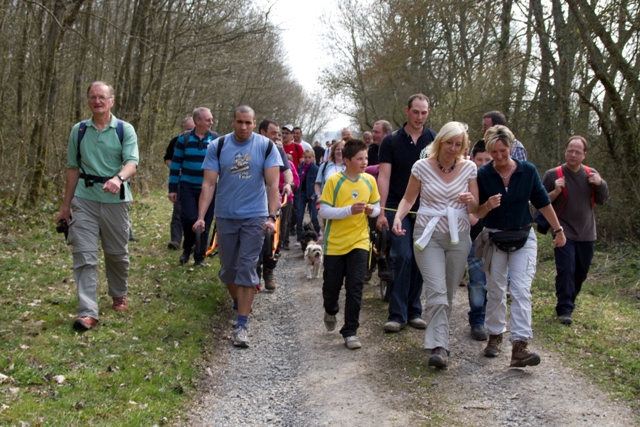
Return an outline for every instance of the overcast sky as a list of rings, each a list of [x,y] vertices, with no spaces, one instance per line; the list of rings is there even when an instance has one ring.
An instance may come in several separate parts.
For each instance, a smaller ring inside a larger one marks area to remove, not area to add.
[[[321,42],[321,27],[319,19],[326,7],[331,5],[332,1],[322,0],[272,0],[272,21],[282,29],[283,42],[288,53],[289,61],[294,75],[306,89],[312,91],[320,89],[317,80],[320,70],[328,62],[328,56],[323,53]]]
[[[331,60],[330,55],[324,51],[321,39],[322,29],[320,18],[323,13],[331,13],[331,8],[336,0],[265,0],[268,4],[272,4],[271,14],[271,20],[283,30],[282,34],[284,46],[288,53],[289,63],[294,76],[307,90],[313,92],[322,89],[317,81],[321,71]],[[335,113],[335,119],[327,125],[326,129],[339,131],[350,124],[349,118]]]

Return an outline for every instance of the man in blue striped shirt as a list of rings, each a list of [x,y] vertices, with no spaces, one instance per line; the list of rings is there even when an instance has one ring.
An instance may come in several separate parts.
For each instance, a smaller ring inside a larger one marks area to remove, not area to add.
[[[180,193],[179,202],[181,206],[181,219],[184,233],[183,252],[180,258],[180,263],[184,265],[188,262],[194,246],[196,237],[192,227],[198,217],[198,202],[200,195],[204,173],[202,166],[209,144],[220,136],[211,130],[213,119],[210,109],[203,107],[194,109],[193,118],[196,127],[190,131],[184,133],[178,137],[170,167],[169,184],[169,192],[168,196],[172,203],[178,202],[178,192]],[[205,229],[203,235],[203,242],[207,241],[213,217],[214,207],[214,201],[212,201],[205,217]],[[195,266],[205,266],[203,254],[194,253]]]

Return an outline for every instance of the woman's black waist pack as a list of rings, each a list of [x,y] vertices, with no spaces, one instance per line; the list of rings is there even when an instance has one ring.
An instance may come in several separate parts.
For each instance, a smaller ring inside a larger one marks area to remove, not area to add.
[[[526,226],[518,229],[507,229],[489,233],[490,240],[500,250],[507,253],[516,251],[520,249],[525,245],[530,233],[531,225]]]

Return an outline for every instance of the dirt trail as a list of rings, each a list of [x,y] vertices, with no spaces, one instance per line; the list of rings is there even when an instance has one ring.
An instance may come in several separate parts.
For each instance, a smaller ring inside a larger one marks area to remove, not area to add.
[[[326,332],[322,319],[321,279],[305,280],[302,254],[298,248],[292,248],[281,260],[276,271],[278,290],[257,295],[249,325],[250,349],[233,349],[228,340],[231,330],[224,317],[215,321],[220,333],[213,346],[217,355],[204,380],[206,391],[196,402],[185,425],[246,426],[395,426],[418,425],[459,426],[639,426],[630,408],[611,401],[605,394],[572,369],[563,365],[561,355],[541,347],[534,339],[531,346],[542,356],[542,364],[535,368],[509,369],[510,345],[505,343],[503,354],[494,359],[483,358],[481,354],[484,345],[469,338],[466,312],[468,308],[466,288],[459,288],[453,313],[450,367],[442,372],[426,367],[427,354],[422,348],[423,331],[405,329],[399,334],[385,335],[382,326],[386,317],[386,305],[379,300],[375,283],[365,285],[365,298],[358,335],[363,344],[362,350],[351,351],[346,349],[338,332],[342,318],[334,332]],[[407,358],[419,361],[405,366],[396,362]],[[418,378],[407,371],[422,369]]]

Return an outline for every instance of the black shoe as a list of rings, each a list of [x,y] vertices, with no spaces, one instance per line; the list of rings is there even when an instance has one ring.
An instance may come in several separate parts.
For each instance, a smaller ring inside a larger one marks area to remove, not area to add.
[[[134,237],[129,237],[128,241],[133,242],[139,242],[139,239],[138,239]]]
[[[184,250],[180,257],[180,264],[182,264],[183,265],[188,263],[191,252],[190,250]]]
[[[202,260],[197,260],[194,262],[194,266],[199,267],[207,267],[208,265]]]
[[[559,315],[557,318],[558,322],[564,325],[571,325],[573,321],[571,315],[572,314],[562,314],[564,315]]]
[[[168,249],[171,250],[178,250],[180,247],[180,243],[176,241],[172,241],[168,243]]]
[[[483,325],[477,325],[471,327],[471,337],[473,340],[480,341],[487,341],[488,339],[488,335]]]

